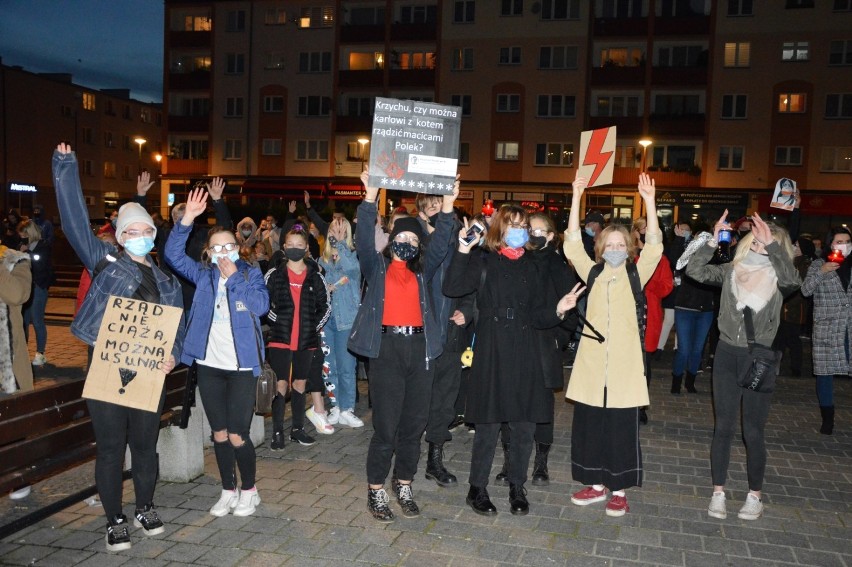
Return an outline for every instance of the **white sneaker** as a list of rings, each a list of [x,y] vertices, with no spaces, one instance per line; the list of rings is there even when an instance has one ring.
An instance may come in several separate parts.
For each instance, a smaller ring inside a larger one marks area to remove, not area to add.
[[[236,489],[232,491],[226,490],[222,490],[220,498],[214,506],[210,510],[210,514],[217,517],[221,517],[225,516],[237,506],[240,499],[240,491]]]
[[[9,497],[13,500],[19,500],[23,499],[27,497],[31,494],[31,486],[26,486],[24,487],[10,492]]]
[[[760,499],[750,493],[749,493],[744,504],[738,514],[738,518],[745,520],[756,520],[760,518],[763,512],[763,505]]]
[[[333,425],[337,425],[339,420],[340,414],[341,413],[339,407],[335,406],[328,410],[327,415],[327,420],[329,424]]]
[[[719,519],[726,519],[727,515],[726,506],[726,497],[724,492],[714,492],[708,508],[708,516]]]
[[[364,422],[354,414],[353,410],[346,410],[339,413],[339,423],[341,426],[345,426],[353,428],[359,428],[364,426]]]
[[[315,427],[318,434],[334,434],[334,428],[328,421],[327,417],[314,411],[313,406],[307,409],[305,416],[312,422]]]
[[[32,364],[34,366],[42,366],[48,361],[43,353],[37,352],[33,359]]]
[[[240,491],[239,500],[233,512],[234,516],[251,516],[256,510],[256,506],[260,504],[261,500],[255,487],[253,490],[249,491],[244,490]]]

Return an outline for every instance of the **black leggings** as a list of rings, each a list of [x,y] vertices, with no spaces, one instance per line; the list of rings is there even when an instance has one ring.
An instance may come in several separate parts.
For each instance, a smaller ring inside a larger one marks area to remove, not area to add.
[[[221,442],[214,440],[214,450],[224,490],[234,490],[236,486],[235,464],[239,469],[242,489],[248,490],[254,487],[256,475],[256,456],[254,446],[249,436],[254,407],[256,391],[256,380],[251,371],[223,370],[197,363],[198,384],[205,412],[213,432],[227,431],[229,435],[239,435],[243,442],[236,447],[229,439]]]
[[[92,399],[86,400],[95,435],[97,452],[95,471],[96,486],[106,515],[109,519],[122,513],[123,465],[126,447],[129,442],[132,464],[132,473],[137,510],[152,503],[158,472],[158,456],[156,451],[160,420],[165,397],[163,388],[157,412],[150,412]]]
[[[300,380],[307,380],[304,392],[298,392],[294,387],[291,392],[292,429],[298,430],[303,429],[306,409],[306,391],[322,391],[321,367],[318,376],[314,364],[314,359],[317,354],[322,358],[322,353],[318,349],[295,351],[279,348],[269,348],[269,362],[279,380],[288,381],[291,377],[293,382]],[[280,394],[273,399],[272,410],[273,431],[280,432],[284,430],[285,398]]]

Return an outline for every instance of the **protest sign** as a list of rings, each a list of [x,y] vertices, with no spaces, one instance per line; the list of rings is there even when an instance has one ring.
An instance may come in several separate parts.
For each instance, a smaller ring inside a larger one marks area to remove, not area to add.
[[[162,367],[169,359],[183,310],[179,308],[110,295],[94,348],[94,353],[82,394],[84,398],[105,401],[124,406],[153,412],[157,411],[165,377]]]
[[[376,97],[370,146],[369,179],[370,186],[408,191],[443,195],[452,193],[457,169],[462,108],[434,103]]]
[[[773,195],[770,203],[770,207],[791,211],[799,207],[800,201],[800,195],[797,186],[796,181],[788,178],[782,178],[777,181]]]
[[[589,179],[588,187],[612,184],[614,164],[614,156],[616,145],[616,126],[581,132],[580,151],[581,160],[578,169],[578,175]]]

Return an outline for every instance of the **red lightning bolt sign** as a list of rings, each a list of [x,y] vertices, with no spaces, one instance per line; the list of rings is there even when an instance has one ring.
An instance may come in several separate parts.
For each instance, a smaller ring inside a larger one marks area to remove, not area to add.
[[[583,165],[594,165],[595,169],[590,176],[588,186],[594,186],[598,178],[605,168],[614,151],[604,152],[601,151],[609,133],[609,128],[604,128],[591,131],[591,136],[586,154],[583,160]]]

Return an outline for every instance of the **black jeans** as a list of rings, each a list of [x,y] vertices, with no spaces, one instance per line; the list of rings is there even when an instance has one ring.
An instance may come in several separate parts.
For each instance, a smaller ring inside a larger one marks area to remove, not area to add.
[[[469,485],[484,489],[488,484],[499,432],[501,428],[501,423],[477,423],[472,451]],[[536,424],[531,422],[509,422],[508,426],[511,438],[508,477],[510,484],[523,485],[527,479],[527,471],[532,450]]]
[[[458,395],[461,379],[462,370],[461,361],[461,353],[446,351],[435,360],[436,366],[432,389],[431,404],[426,432],[426,441],[430,443],[444,443],[452,440],[452,434],[448,431],[448,426],[456,416],[455,403]]]
[[[396,454],[395,469],[400,480],[414,480],[420,456],[420,439],[428,418],[435,361],[429,361],[429,369],[426,362],[425,336],[421,334],[407,336],[383,333],[379,356],[370,362],[369,387],[373,408],[373,422],[374,432],[369,445],[366,467],[368,483],[372,485],[383,485],[388,474],[394,453]]]
[[[752,359],[747,348],[734,346],[720,340],[714,358],[713,381],[713,396],[715,419],[715,428],[711,448],[711,463],[712,481],[715,486],[725,486],[730,458],[731,446],[737,424],[740,407],[742,404],[742,425],[747,454],[747,472],[749,489],[756,491],[761,490],[765,472],[767,457],[764,436],[764,430],[770,408],[771,394],[756,392],[738,386],[738,378],[744,378],[751,365]]]
[[[803,329],[801,324],[783,321],[780,321],[778,330],[775,340],[774,348],[783,352],[785,349],[789,349],[790,363],[791,372],[795,375],[800,375],[802,370],[803,355],[802,340],[800,337]]]
[[[243,442],[236,446],[228,440],[219,442],[214,439],[214,448],[223,488],[232,491],[236,486],[234,464],[239,468],[242,489],[250,489],[254,487],[256,475],[256,456],[254,446],[250,438],[250,428],[254,410],[256,391],[256,379],[251,371],[224,370],[197,363],[198,384],[205,412],[213,432],[226,431],[230,434],[240,435]]]
[[[156,449],[161,415],[165,397],[164,387],[157,412],[150,412],[92,399],[86,400],[95,435],[97,452],[95,471],[96,485],[107,519],[122,513],[123,467],[126,445],[130,446],[132,473],[137,509],[152,503],[158,472],[158,457]]]

